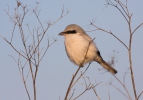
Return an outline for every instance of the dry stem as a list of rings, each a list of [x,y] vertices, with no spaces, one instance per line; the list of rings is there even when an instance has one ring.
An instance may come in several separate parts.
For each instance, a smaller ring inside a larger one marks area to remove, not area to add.
[[[68,96],[68,94],[69,94],[71,89],[76,82],[77,82],[86,71],[87,70],[89,66],[87,68],[84,72],[83,74],[82,73],[73,85],[73,83],[76,76],[80,69],[83,65],[87,55],[90,44],[92,43],[95,38],[93,39],[91,39],[93,40],[89,42],[86,53],[85,54],[82,64],[82,66],[79,66],[79,67],[73,76],[70,83],[66,93],[65,99],[63,100],[67,100]],[[90,66],[90,63],[89,64]]]

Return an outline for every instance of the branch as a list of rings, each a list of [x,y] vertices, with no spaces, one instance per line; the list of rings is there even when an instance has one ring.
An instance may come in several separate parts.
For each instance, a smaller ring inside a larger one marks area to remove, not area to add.
[[[72,94],[70,98],[68,99],[71,100],[74,94],[75,89],[74,89]]]
[[[64,15],[63,13],[63,9],[62,12],[63,16],[62,14],[59,19],[58,19],[54,22],[51,24],[52,23],[48,23],[48,25],[46,29],[44,30],[43,31],[42,37],[41,38],[35,48],[33,52],[35,52],[40,44],[46,33],[49,28],[50,27],[57,23],[57,22],[69,13],[69,11],[67,11]],[[35,12],[35,15],[37,18],[41,26],[43,27],[43,25],[42,25],[40,20],[39,19],[39,18]],[[33,55],[33,53],[32,53],[30,59]],[[42,27],[42,29],[43,29],[43,28]]]
[[[2,37],[4,41],[5,40],[16,52],[20,55],[26,59],[28,59],[18,51],[8,40],[0,35],[1,39]]]
[[[143,93],[143,91],[139,94],[138,99],[139,100],[140,97]]]
[[[88,66],[82,74],[81,72],[81,74],[76,81],[72,84],[71,88],[76,84],[78,80],[82,77],[89,67],[91,63],[89,63]]]
[[[114,75],[113,75],[118,82],[122,85],[128,95],[129,100],[133,100],[132,99],[130,95],[129,92],[124,84]]]
[[[95,89],[95,85],[94,88],[92,85],[92,90],[93,90],[98,100],[101,100],[97,93]],[[100,81],[99,85],[101,83]],[[98,85],[98,84],[97,83],[97,85]]]
[[[81,67],[80,65],[79,67],[73,76],[68,88],[67,92],[66,93],[65,99],[63,100],[67,100],[68,95],[73,85],[72,84],[78,72],[83,65],[87,55],[88,50],[90,45],[93,41],[95,38],[89,42],[86,53],[85,54]],[[87,70],[89,66],[88,66],[86,70],[85,71]],[[81,75],[80,77],[77,79],[80,79]],[[89,65],[90,65],[90,64],[89,63]],[[83,75],[83,74],[82,73],[82,75]]]
[[[63,100],[67,100],[68,95],[70,91],[71,86],[74,80],[74,79],[76,76],[81,67],[79,66],[77,70],[73,76],[68,88],[67,92],[66,93],[65,99]]]
[[[128,22],[128,20],[126,16],[126,15],[128,16],[128,14],[126,13],[126,11],[124,10],[124,7],[122,5],[121,2],[120,3],[115,0],[121,7],[123,9],[123,11],[117,6],[117,4],[115,4],[110,0],[107,1],[107,5],[110,5],[118,9],[120,13],[122,14],[123,17],[125,18],[126,21]],[[123,12],[125,12],[123,13]],[[125,13],[125,14],[124,14]],[[126,15],[125,15],[126,14]]]
[[[90,62],[88,66],[82,74],[81,72],[81,74],[76,81],[72,84],[71,88],[75,85],[78,80],[82,77],[89,67],[91,63]],[[96,38],[93,38],[92,41],[91,41],[89,42],[85,56],[82,63],[83,64],[86,58],[90,44],[92,44],[90,43],[94,41],[93,40]]]
[[[127,95],[120,90],[121,89],[117,87],[111,83],[112,86],[122,94],[128,99],[131,100]]]
[[[98,28],[96,29],[110,34],[116,38],[119,42],[125,46],[128,51],[128,48],[126,44],[116,36],[110,31],[107,31],[103,29],[98,27],[91,22],[90,25],[95,26],[93,27]]]
[[[143,24],[142,22],[141,24],[136,27],[132,33],[132,36],[136,31],[137,30],[143,25]]]
[[[92,87],[91,83],[88,84],[88,86],[84,77],[83,78],[85,83],[85,87],[86,87],[84,91],[72,100],[75,100],[85,93],[86,91],[92,89]],[[90,82],[90,80],[88,81]]]

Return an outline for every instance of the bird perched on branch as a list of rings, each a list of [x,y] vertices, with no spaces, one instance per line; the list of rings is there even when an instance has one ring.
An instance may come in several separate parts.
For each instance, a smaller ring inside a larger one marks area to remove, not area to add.
[[[116,74],[117,72],[116,70],[103,60],[98,49],[97,48],[95,44],[89,35],[87,35],[83,29],[79,26],[75,24],[71,24],[67,26],[63,32],[62,32],[58,34],[65,37],[65,47],[67,55],[72,62],[80,67],[84,67],[82,66],[85,65],[85,64],[90,62],[95,61],[101,65],[103,67],[113,74]]]

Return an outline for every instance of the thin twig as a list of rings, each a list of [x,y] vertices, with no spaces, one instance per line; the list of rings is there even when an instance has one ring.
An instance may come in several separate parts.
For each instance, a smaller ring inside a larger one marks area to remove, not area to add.
[[[40,44],[46,33],[49,28],[50,27],[57,23],[57,22],[69,13],[70,12],[66,12],[66,13],[61,16],[61,17],[51,24],[48,24],[47,28],[44,30],[43,29],[43,33],[42,36],[34,50],[34,52],[35,52]],[[39,20],[39,16],[38,18],[35,12],[35,15],[37,18],[41,26],[42,25],[43,26],[41,23],[40,18]],[[31,57],[32,59],[33,54],[32,52],[30,59]]]
[[[139,94],[138,99],[139,100],[140,97],[143,93],[143,91]]]
[[[72,100],[75,100],[86,92],[88,89],[85,89],[82,93]]]
[[[16,24],[15,22],[12,34],[10,43],[12,43],[13,36],[15,29]]]
[[[126,71],[123,77],[123,83],[125,86],[125,79],[127,72],[128,71]],[[128,69],[127,68],[127,70],[128,70]]]
[[[50,44],[48,42],[48,45],[42,56],[41,55],[43,51],[41,50],[40,49],[40,44],[42,41],[46,33],[49,28],[50,27],[55,24],[62,18],[69,13],[68,10],[65,14],[64,11],[64,7],[63,7],[61,16],[55,22],[51,24],[47,24],[49,25],[44,29],[44,26],[41,21],[39,17],[40,10],[38,13],[36,13],[38,6],[36,6],[36,10],[35,8],[34,13],[40,25],[36,31],[36,29],[34,30],[33,28],[33,33],[31,33],[30,29],[28,24],[27,23],[28,30],[31,35],[33,40],[31,41],[33,42],[32,45],[28,45],[27,42],[29,36],[25,36],[25,31],[23,27],[24,21],[29,10],[26,5],[22,5],[21,3],[17,1],[17,8],[14,9],[14,16],[9,14],[9,5],[8,7],[8,11],[5,10],[5,11],[14,25],[12,32],[12,36],[11,37],[10,42],[5,38],[1,36],[0,37],[10,45],[14,51],[19,54],[18,62],[17,63],[22,80],[24,84],[25,89],[29,98],[29,100],[31,100],[30,97],[27,86],[26,82],[30,72],[31,74],[33,84],[34,100],[36,100],[36,79],[40,62],[43,58],[47,51],[47,50],[55,41],[54,42]],[[18,26],[18,30],[20,31],[20,35],[23,47],[24,47],[24,50],[17,50],[17,49],[12,43],[15,31],[17,27],[15,26]],[[28,73],[25,78],[24,73],[24,69],[27,64],[28,62],[29,68]],[[24,65],[22,65],[21,58],[20,60],[21,55],[26,60]],[[37,40],[34,35],[35,31],[37,32]],[[22,13],[21,13],[18,8],[21,7],[22,9]],[[42,34],[40,31],[39,33],[39,29],[41,31],[42,29]],[[36,67],[33,67],[34,66]]]
[[[130,95],[128,90],[124,84],[114,75],[113,75],[118,82],[122,85],[128,95],[129,100],[132,100],[131,95]]]
[[[117,87],[111,83],[111,85],[123,95],[128,99],[130,100],[130,98],[123,92]]]
[[[82,62],[82,64],[84,64],[84,63],[86,59],[89,48],[90,44],[94,41],[95,38],[93,38],[89,43],[85,54],[84,58]],[[82,66],[83,66],[83,65],[82,65]]]
[[[71,100],[74,94],[75,89],[74,89],[72,94],[70,98],[68,99]]]
[[[137,30],[143,25],[143,24],[142,22],[141,24],[136,27],[132,33],[132,36],[136,31]]]
[[[98,100],[101,100],[96,91],[94,87],[92,87],[92,89],[94,92]]]
[[[128,23],[128,20],[126,16],[122,11],[117,5],[118,4],[114,4],[111,0],[108,0],[111,2],[109,3],[108,1],[108,5],[110,5],[118,9],[119,11],[123,16]],[[123,9],[123,8],[122,7],[122,9]]]
[[[86,91],[92,89],[92,86],[90,82],[87,86],[87,84],[85,78],[83,77],[85,84],[86,89],[76,97],[72,100],[75,100],[85,93]]]
[[[41,61],[45,55],[49,47],[53,45],[57,40],[54,40],[50,45],[48,41],[48,46],[47,46],[45,51],[44,52],[44,53],[40,59],[39,61]]]
[[[128,13],[124,10],[128,7],[125,5],[121,2],[120,1],[120,0],[117,1],[115,0],[120,6],[125,14],[128,16]]]
[[[97,27],[97,30],[100,30],[107,33],[111,34],[113,36],[126,47],[127,51],[128,49],[128,48],[126,44],[115,35],[110,31],[107,31],[103,29],[98,27],[92,23],[89,24],[93,25],[96,29]]]
[[[77,79],[72,85],[71,88],[76,84],[79,79],[83,76],[89,67],[91,63],[89,63],[87,67],[83,73],[81,73],[81,74]]]
[[[4,41],[5,40],[16,52],[26,59],[28,59],[18,51],[8,40],[0,35],[1,39],[2,37]]]
[[[79,66],[77,70],[73,76],[68,88],[67,92],[66,93],[65,99],[63,100],[67,100],[68,95],[70,91],[71,86],[74,80],[74,79],[76,76],[81,67]]]
[[[135,98],[135,100],[137,100],[137,96],[135,84],[134,76],[132,62],[132,34],[131,23],[131,19],[132,15],[130,16],[129,17],[129,22],[128,23],[130,36],[129,41],[129,47],[128,52],[129,58],[130,70],[131,74],[130,72],[131,76],[132,84]]]

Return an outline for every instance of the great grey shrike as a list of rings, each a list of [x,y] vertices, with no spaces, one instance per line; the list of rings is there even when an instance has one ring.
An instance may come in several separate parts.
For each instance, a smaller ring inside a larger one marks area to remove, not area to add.
[[[113,74],[116,74],[117,72],[116,70],[103,60],[98,49],[97,48],[91,37],[85,33],[85,31],[79,26],[75,24],[71,24],[67,26],[63,32],[62,32],[58,34],[65,37],[65,47],[67,55],[71,61],[72,62],[77,65],[81,67],[87,63],[94,61],[95,61],[101,65],[103,67]],[[86,54],[86,58],[85,56]]]

